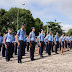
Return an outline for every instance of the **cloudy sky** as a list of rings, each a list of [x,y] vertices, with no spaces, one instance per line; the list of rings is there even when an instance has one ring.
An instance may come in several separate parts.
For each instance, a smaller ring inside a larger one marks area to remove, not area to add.
[[[43,21],[44,25],[45,25],[47,21],[54,21],[56,18],[57,22],[63,22],[60,24],[64,27],[61,28],[65,30],[66,33],[71,27],[72,29],[72,0],[0,0],[0,8],[2,8],[8,10],[12,7],[16,7],[29,9],[32,13],[34,18],[38,18],[37,17],[41,19]],[[25,3],[25,6],[21,5],[24,3]]]

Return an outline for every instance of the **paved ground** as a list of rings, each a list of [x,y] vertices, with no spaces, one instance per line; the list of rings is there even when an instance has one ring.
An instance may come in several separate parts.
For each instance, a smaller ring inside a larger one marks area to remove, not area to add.
[[[55,55],[55,53],[52,53],[52,56],[49,57],[44,51],[44,58],[40,59],[40,58],[37,53],[37,50],[35,54],[35,59],[37,60],[33,61],[30,61],[29,54],[27,51],[26,56],[23,57],[22,61],[23,63],[22,64],[18,64],[17,61],[17,56],[14,56],[14,58],[12,58],[10,62],[6,62],[4,57],[3,59],[1,56],[1,51],[0,54],[0,72],[72,72],[72,50],[70,51],[68,53],[68,51],[63,54],[65,55],[57,54],[59,55]]]

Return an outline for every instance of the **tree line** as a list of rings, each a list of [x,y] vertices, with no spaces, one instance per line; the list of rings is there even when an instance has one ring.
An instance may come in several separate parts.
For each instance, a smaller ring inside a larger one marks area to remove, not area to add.
[[[47,33],[47,25],[43,25],[43,23],[40,19],[40,18],[33,19],[35,18],[33,17],[31,11],[29,10],[24,9],[18,8],[15,7],[16,8],[12,8],[7,11],[5,9],[1,9],[0,12],[0,32],[2,33],[6,33],[8,28],[12,28],[13,33],[14,32],[17,31],[17,15],[18,9],[19,9],[18,23],[18,29],[20,29],[21,24],[24,23],[25,23],[26,27],[25,29],[28,36],[29,32],[30,34],[31,28],[31,27],[35,27],[36,29],[35,35],[36,34],[37,36],[41,29],[44,29],[45,31],[45,33]],[[53,22],[51,21],[46,23],[50,24],[48,26],[49,30],[48,31],[50,31],[50,29],[55,36],[56,32],[60,32],[58,33],[61,34],[63,33],[63,29],[62,31],[59,21],[57,24],[57,22]]]

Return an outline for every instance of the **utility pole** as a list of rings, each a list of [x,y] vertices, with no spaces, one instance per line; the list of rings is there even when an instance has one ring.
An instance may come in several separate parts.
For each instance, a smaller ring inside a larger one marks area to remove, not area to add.
[[[17,16],[17,29],[18,31],[18,27],[19,15],[19,9],[18,7]],[[25,5],[25,3],[21,4],[24,5]]]

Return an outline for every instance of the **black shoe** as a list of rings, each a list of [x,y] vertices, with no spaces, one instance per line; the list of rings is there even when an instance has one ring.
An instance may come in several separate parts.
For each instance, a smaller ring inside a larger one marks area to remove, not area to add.
[[[22,64],[22,61],[19,61],[17,62]]]
[[[6,60],[6,62],[9,62],[9,60]]]
[[[60,53],[55,53],[58,54]]]
[[[43,55],[42,55],[39,57],[43,58]]]

